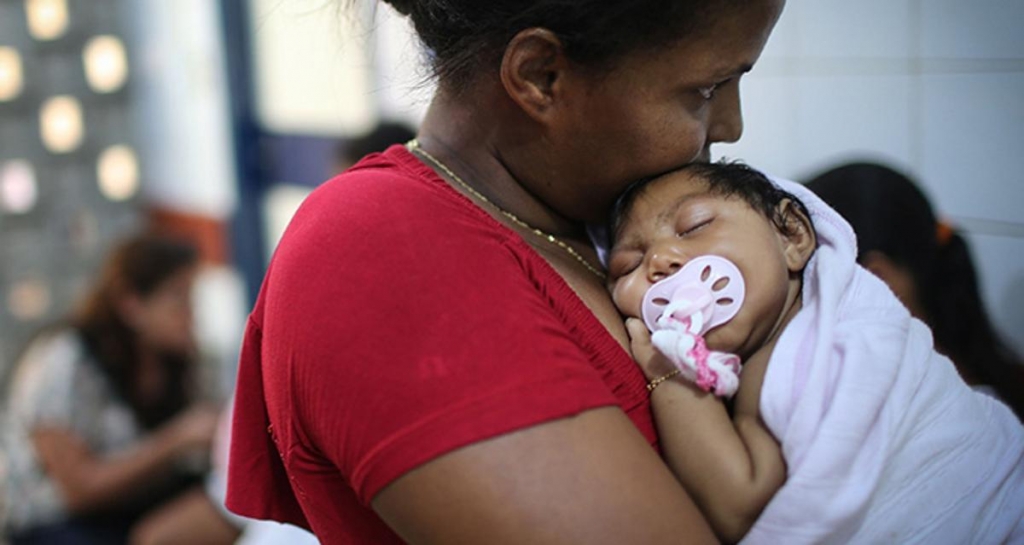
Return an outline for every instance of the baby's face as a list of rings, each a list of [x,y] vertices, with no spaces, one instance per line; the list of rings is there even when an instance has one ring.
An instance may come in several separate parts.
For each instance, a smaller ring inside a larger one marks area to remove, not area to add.
[[[731,321],[708,332],[705,337],[709,348],[737,354],[744,359],[765,343],[783,313],[791,278],[791,271],[786,258],[787,238],[763,215],[739,197],[725,197],[709,193],[706,181],[686,171],[668,175],[649,184],[636,199],[613,245],[609,260],[609,282],[614,302],[624,315],[640,318],[642,300],[647,290],[656,282],[674,273],[695,257],[711,254],[726,258],[738,267],[747,284],[743,306]]]

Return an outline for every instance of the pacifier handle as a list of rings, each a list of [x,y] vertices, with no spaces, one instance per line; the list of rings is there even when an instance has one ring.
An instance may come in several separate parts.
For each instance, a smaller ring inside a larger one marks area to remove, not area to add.
[[[712,329],[730,320],[738,313],[745,296],[745,283],[742,275],[736,265],[722,257],[714,255],[706,255],[692,259],[676,273],[656,283],[649,288],[642,301],[642,317],[649,330],[654,331],[660,328],[657,323],[667,305],[683,298],[695,304],[702,294],[709,295],[710,302],[700,310],[706,313],[704,323],[699,334],[703,334]]]

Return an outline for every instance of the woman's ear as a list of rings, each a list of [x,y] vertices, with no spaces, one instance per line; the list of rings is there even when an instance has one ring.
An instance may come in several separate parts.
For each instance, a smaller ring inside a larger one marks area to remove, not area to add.
[[[798,206],[790,199],[785,199],[779,204],[778,217],[782,223],[780,234],[783,240],[784,249],[787,265],[790,272],[797,273],[802,271],[813,254],[817,244],[816,235],[811,221],[802,208]]]
[[[521,31],[513,37],[506,47],[500,69],[500,79],[508,95],[530,117],[541,122],[551,115],[570,63],[564,53],[561,40],[550,30],[542,28],[530,28]]]

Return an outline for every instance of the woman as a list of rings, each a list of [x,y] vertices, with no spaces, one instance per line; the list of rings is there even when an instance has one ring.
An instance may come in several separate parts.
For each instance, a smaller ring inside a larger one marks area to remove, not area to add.
[[[114,249],[79,309],[65,324],[45,330],[34,339],[19,360],[10,393],[8,412],[12,421],[5,434],[4,445],[8,455],[8,529],[13,543],[124,543],[134,522],[153,506],[198,480],[181,469],[208,449],[216,422],[216,411],[192,404],[191,377],[194,350],[190,292],[199,259],[193,246],[151,235],[129,239]]]
[[[624,324],[608,295],[605,276],[584,225],[602,223],[616,198],[632,181],[708,158],[710,144],[740,137],[739,79],[757,59],[782,8],[782,0],[650,1],[544,0],[489,3],[440,0],[388,2],[410,17],[431,55],[440,85],[414,143],[368,158],[318,190],[304,203],[279,246],[248,324],[237,387],[228,494],[228,506],[240,514],[310,526],[324,543],[467,542],[593,543],[714,542],[707,523],[659,457],[645,381],[630,357]]]
[[[883,165],[870,163],[850,163],[828,170],[808,182],[807,186],[849,221],[857,234],[858,262],[885,281],[913,315],[928,324],[933,333],[937,350],[950,358],[966,383],[995,395],[1010,406],[1019,418],[1024,418],[1024,369],[1019,358],[1000,337],[992,325],[981,298],[976,272],[965,239],[947,225],[937,221],[930,202],[918,186],[907,176]]]

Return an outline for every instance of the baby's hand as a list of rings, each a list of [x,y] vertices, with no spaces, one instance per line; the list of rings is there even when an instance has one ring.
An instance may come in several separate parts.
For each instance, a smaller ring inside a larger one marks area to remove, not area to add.
[[[632,355],[649,381],[662,376],[676,369],[675,365],[651,344],[651,334],[642,320],[635,318],[627,318],[625,323],[630,339],[630,346]]]

